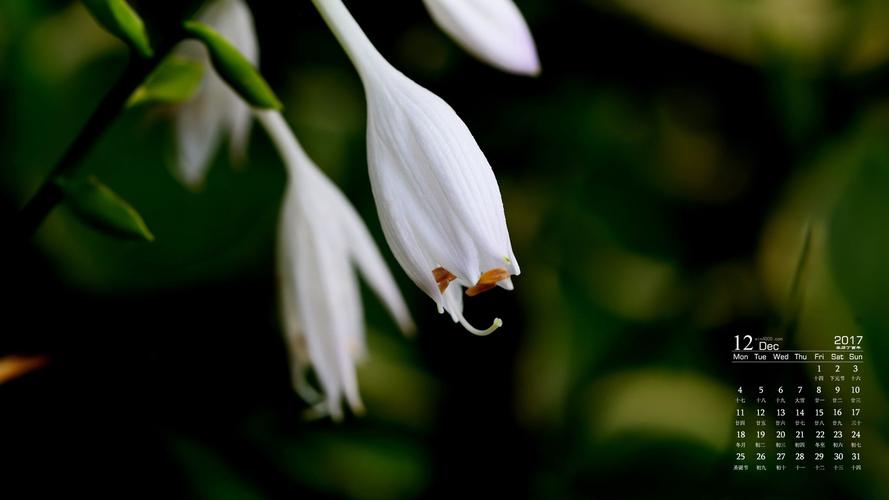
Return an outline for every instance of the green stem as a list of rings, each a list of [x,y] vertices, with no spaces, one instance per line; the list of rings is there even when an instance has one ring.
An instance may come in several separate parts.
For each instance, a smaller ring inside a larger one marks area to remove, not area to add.
[[[143,59],[132,53],[129,63],[120,78],[102,99],[100,103],[52,171],[43,182],[37,192],[25,205],[19,213],[15,223],[16,234],[23,240],[29,239],[51,211],[65,196],[55,180],[62,176],[74,173],[81,164],[83,159],[110,125],[125,107],[128,98],[154,69],[165,55],[165,51],[150,59]]]

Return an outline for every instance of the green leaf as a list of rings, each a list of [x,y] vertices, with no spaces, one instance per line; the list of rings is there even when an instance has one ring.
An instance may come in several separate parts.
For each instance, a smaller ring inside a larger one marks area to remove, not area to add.
[[[71,180],[60,178],[55,181],[66,195],[65,202],[84,222],[96,228],[109,234],[120,238],[153,241],[155,237],[148,228],[139,213],[125,200],[100,181],[91,176],[84,180]]]
[[[154,70],[144,83],[137,88],[126,103],[130,107],[147,102],[176,103],[187,101],[197,92],[204,74],[204,65],[195,60],[176,56],[170,56],[164,60],[158,68]]]
[[[283,106],[277,97],[255,67],[228,41],[214,29],[202,23],[195,21],[187,21],[184,25],[187,32],[199,40],[207,47],[213,65],[220,77],[224,80],[246,101],[254,107],[281,110]]]
[[[134,9],[127,4],[125,0],[83,0],[83,3],[100,25],[116,36],[123,40],[142,56],[146,58],[152,57],[153,52],[144,23]]]

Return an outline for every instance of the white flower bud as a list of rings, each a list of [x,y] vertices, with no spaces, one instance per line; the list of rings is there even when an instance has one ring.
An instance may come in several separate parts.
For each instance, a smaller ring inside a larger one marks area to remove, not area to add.
[[[481,60],[504,71],[517,74],[534,76],[540,73],[540,65],[534,41],[529,29],[521,13],[512,0],[423,0],[433,19],[441,28],[469,52]]]
[[[470,296],[497,286],[512,290],[511,275],[518,275],[520,271],[511,246],[498,184],[489,163],[464,123],[448,104],[395,69],[378,53],[339,0],[315,0],[316,4],[351,58],[363,80],[368,104],[368,157],[370,177],[377,208],[387,241],[396,258],[416,285],[437,303],[440,311],[446,310],[469,331],[481,335],[490,333],[503,323],[498,319],[486,330],[477,329],[464,320],[460,286],[465,287]]]

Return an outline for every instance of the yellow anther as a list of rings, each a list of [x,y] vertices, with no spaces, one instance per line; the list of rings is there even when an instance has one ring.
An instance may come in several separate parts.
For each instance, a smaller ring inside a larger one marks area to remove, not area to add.
[[[456,279],[456,276],[451,273],[442,267],[437,267],[432,272],[434,278],[438,285],[441,294],[443,294],[447,288],[450,282]]]
[[[491,289],[497,286],[497,283],[505,279],[509,278],[510,274],[506,269],[498,268],[494,268],[482,274],[479,279],[476,285],[466,290],[466,295],[471,297]]]

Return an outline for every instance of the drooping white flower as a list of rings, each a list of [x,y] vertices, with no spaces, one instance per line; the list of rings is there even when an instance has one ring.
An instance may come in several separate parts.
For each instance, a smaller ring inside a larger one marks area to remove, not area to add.
[[[492,332],[502,324],[498,317],[487,330],[479,330],[468,323],[463,316],[462,286],[470,297],[497,285],[512,290],[511,275],[518,275],[520,271],[510,243],[499,188],[491,167],[467,127],[448,104],[395,69],[377,52],[340,0],[313,0],[356,66],[364,84],[368,105],[368,159],[371,184],[385,236],[396,258],[416,285],[437,303],[440,312],[446,310],[469,331],[481,335]]]
[[[441,28],[469,52],[481,60],[506,72],[533,76],[540,73],[540,65],[535,44],[527,24],[521,13],[512,0],[423,0],[433,19]]]
[[[183,183],[193,188],[201,185],[206,176],[207,170],[223,138],[228,135],[230,157],[237,161],[244,157],[250,130],[251,118],[250,108],[213,70],[206,49],[197,41],[185,41],[176,50],[183,55],[199,59],[205,66],[204,78],[197,95],[181,106],[176,115],[175,122],[177,175]],[[258,65],[259,52],[251,12],[243,0],[214,0],[199,14],[199,20],[215,29],[238,49],[254,66]]]
[[[281,300],[282,318],[291,352],[295,389],[309,401],[320,397],[305,379],[308,369],[313,367],[323,392],[323,398],[314,409],[338,420],[342,415],[341,403],[344,398],[353,411],[360,412],[362,408],[354,364],[365,355],[364,321],[355,266],[382,301],[405,333],[412,331],[414,326],[399,290],[363,221],[346,198],[306,155],[279,112],[257,112],[258,118],[271,137],[287,168],[289,179],[280,220],[278,266],[281,282]]]

